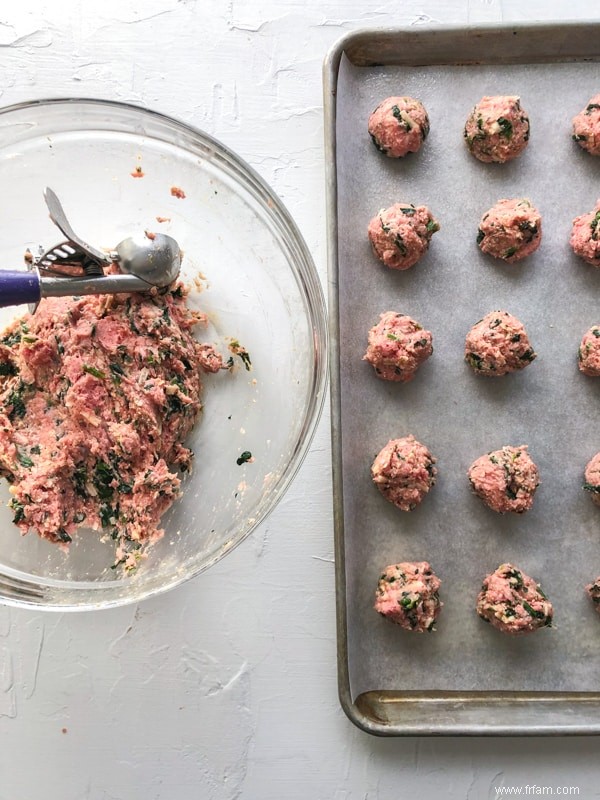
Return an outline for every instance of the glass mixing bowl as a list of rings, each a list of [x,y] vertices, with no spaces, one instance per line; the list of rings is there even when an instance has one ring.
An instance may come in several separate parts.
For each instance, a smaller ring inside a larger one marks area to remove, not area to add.
[[[114,569],[114,543],[91,530],[80,529],[66,553],[33,532],[21,537],[6,505],[10,497],[5,481],[0,495],[0,600],[17,605],[66,610],[106,607],[133,602],[173,587],[207,569],[242,541],[274,507],[290,483],[307,450],[322,408],[326,377],[326,316],[322,292],[312,259],[299,232],[282,203],[247,164],[207,134],[162,115],[125,104],[83,99],[63,99],[25,103],[0,110],[0,217],[3,229],[2,268],[22,266],[25,248],[50,247],[64,238],[49,219],[42,192],[47,185],[58,194],[75,231],[94,246],[110,249],[126,237],[144,230],[159,230],[176,238],[184,252],[182,279],[192,287],[189,303],[207,314],[210,326],[197,334],[204,341],[215,342],[227,356],[227,338],[237,339],[250,353],[253,371],[247,372],[239,359],[234,371],[204,377],[204,411],[187,443],[196,454],[192,474],[183,478],[183,495],[162,518],[165,534],[132,575]],[[14,307],[0,310],[0,328],[27,309]],[[237,459],[243,451],[250,451],[255,461],[238,465]],[[172,186],[182,189],[186,198],[173,196]]]

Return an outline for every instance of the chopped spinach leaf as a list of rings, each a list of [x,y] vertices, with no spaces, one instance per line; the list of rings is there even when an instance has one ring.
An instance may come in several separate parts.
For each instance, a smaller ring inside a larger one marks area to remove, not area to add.
[[[99,379],[104,379],[106,376],[104,372],[100,370],[95,367],[85,364],[84,364],[82,368],[84,372],[89,374]]]
[[[513,132],[513,126],[510,120],[503,117],[499,117],[497,121],[500,127],[500,135],[507,139],[511,139]]]

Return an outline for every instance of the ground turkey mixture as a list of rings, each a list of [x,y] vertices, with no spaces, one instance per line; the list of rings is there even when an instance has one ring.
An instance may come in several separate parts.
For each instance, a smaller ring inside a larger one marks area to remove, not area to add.
[[[491,452],[480,457],[470,467],[468,473],[469,480],[474,491],[490,509],[499,513],[513,512],[520,514],[530,509],[533,503],[535,492],[539,484],[539,476],[537,467],[527,452],[527,446],[523,445],[518,447],[505,446],[499,450]]]
[[[435,466],[436,460],[425,446],[411,435],[390,441],[377,455],[371,467],[372,478],[382,495],[402,511],[411,511],[419,505],[435,483],[437,470]]]
[[[573,118],[573,133],[572,138],[584,149],[592,155],[600,156],[600,94],[591,98],[586,107],[578,115]]]
[[[435,623],[442,607],[438,592],[441,582],[432,570],[429,562],[403,562],[386,567],[378,582],[374,607],[377,612],[408,631],[422,632],[435,630]]]
[[[404,157],[411,152],[417,152],[428,135],[430,126],[428,115],[423,105],[420,101],[408,96],[396,96],[387,98],[379,104],[369,117],[368,130],[372,140],[378,150],[389,157],[396,158]]]
[[[600,377],[600,326],[595,325],[586,332],[583,337],[578,352],[578,358],[579,368],[581,372],[588,376],[595,377]]]
[[[476,609],[479,616],[504,633],[517,634],[532,632],[542,627],[550,627],[552,623],[553,608],[540,586],[531,578],[511,564],[503,564],[494,572],[484,578],[481,591],[478,595]]]
[[[542,237],[541,215],[528,199],[502,199],[484,214],[480,222],[477,237],[477,242],[482,252],[511,263],[524,259],[538,249]]]
[[[600,575],[593,583],[586,585],[585,589],[588,595],[592,601],[594,605],[595,610],[600,614]]]
[[[505,311],[493,311],[473,326],[467,335],[465,347],[465,359],[477,374],[489,376],[502,376],[515,371],[522,370],[536,358],[536,354],[531,346],[523,324],[515,317]]]
[[[530,133],[529,118],[520,105],[520,98],[516,96],[484,96],[473,109],[465,124],[464,135],[467,145],[472,154],[482,162],[494,162],[503,163],[520,155],[527,145]]]
[[[589,213],[578,216],[573,221],[573,225],[570,240],[570,244],[575,254],[593,266],[600,267],[600,200],[598,200],[595,209]]]
[[[368,235],[376,256],[388,267],[401,270],[407,269],[417,263],[427,251],[433,234],[440,229],[438,222],[434,219],[427,207],[403,203],[397,203],[387,209],[382,210],[369,222]]]
[[[133,569],[143,544],[162,536],[158,521],[179,494],[180,481],[174,470],[188,470],[193,453],[182,445],[201,409],[201,370],[215,372],[224,366],[211,346],[197,343],[191,331],[204,317],[186,307],[186,292],[179,283],[164,294],[136,294],[43,299],[35,315],[28,315],[10,325],[0,337],[0,473],[9,481],[14,521],[24,534],[31,529],[50,541],[68,544],[79,527],[89,527],[110,534],[117,544],[117,561]]]
[[[583,489],[590,493],[592,500],[596,505],[600,506],[600,452],[595,454],[586,466],[585,471]]]
[[[408,316],[390,311],[381,314],[379,323],[370,330],[368,336],[368,348],[364,357],[373,366],[378,377],[384,380],[406,382],[412,380],[418,368],[433,352],[431,333],[423,329],[420,324]]]

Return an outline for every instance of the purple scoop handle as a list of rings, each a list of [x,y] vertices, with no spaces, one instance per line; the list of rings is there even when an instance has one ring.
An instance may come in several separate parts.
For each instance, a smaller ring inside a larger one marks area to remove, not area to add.
[[[0,270],[0,307],[33,303],[39,301],[40,297],[40,283],[38,275],[34,272],[19,270]]]

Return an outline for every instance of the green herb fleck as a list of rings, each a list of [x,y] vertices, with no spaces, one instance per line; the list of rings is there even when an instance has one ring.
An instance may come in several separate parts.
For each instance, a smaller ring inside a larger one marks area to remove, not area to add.
[[[82,368],[84,372],[89,374],[99,379],[104,379],[106,376],[104,372],[100,370],[95,367],[85,364],[84,364]]]
[[[478,229],[477,237],[476,242],[477,240],[477,244],[481,244],[485,236],[485,233],[480,229]]]
[[[17,448],[17,458],[20,464],[26,468],[30,468],[34,466],[33,460],[24,452],[21,449]]]
[[[14,511],[13,523],[17,524],[22,521],[23,521],[25,516],[24,511],[24,505],[19,501],[15,499],[11,499],[8,506]]]
[[[17,374],[18,372],[16,365],[9,361],[0,362],[0,376],[12,376]]]
[[[483,359],[482,357],[474,353],[468,353],[465,357],[468,362],[475,370],[480,370],[484,368]]]
[[[412,129],[412,125],[408,119],[402,116],[402,112],[397,105],[392,105],[392,111],[393,115],[404,128],[408,133]]]
[[[517,246],[512,246],[505,251],[503,255],[503,258],[511,258],[517,252],[518,248]]]
[[[252,453],[249,451],[245,451],[241,453],[241,454],[236,460],[237,465],[240,466],[245,463],[250,461],[252,458]]]
[[[497,121],[501,129],[500,132],[500,136],[509,139],[512,137],[513,131],[513,126],[511,122],[507,119],[503,117],[499,117]]]
[[[102,503],[99,508],[99,513],[101,524],[103,528],[111,526],[111,520],[114,516],[114,511],[112,507],[106,503]]]
[[[547,615],[542,611],[535,611],[532,607],[527,601],[523,600],[522,604],[525,610],[533,617],[539,619],[544,619]]]
[[[108,500],[112,498],[114,491],[112,484],[116,477],[114,470],[110,465],[100,459],[95,466],[93,479],[93,483],[101,500]]]
[[[583,489],[591,493],[596,494],[600,494],[600,485],[593,484],[586,482],[583,485]]]
[[[11,422],[16,417],[23,418],[26,412],[26,407],[23,399],[23,395],[25,390],[25,385],[22,381],[18,388],[14,389],[7,398],[7,404],[13,407],[12,408],[8,415]]]
[[[440,230],[440,227],[436,220],[432,219],[431,217],[426,224],[426,229],[428,233],[432,234]]]
[[[407,256],[408,251],[401,235],[397,233],[394,239],[394,244],[400,252],[402,256]]]

